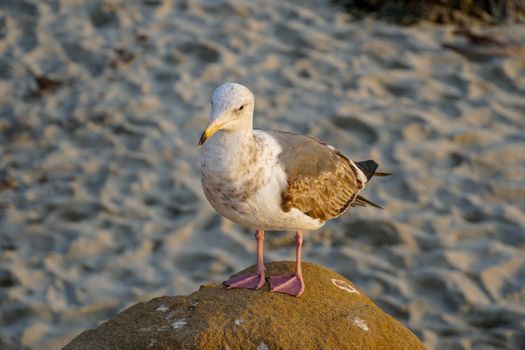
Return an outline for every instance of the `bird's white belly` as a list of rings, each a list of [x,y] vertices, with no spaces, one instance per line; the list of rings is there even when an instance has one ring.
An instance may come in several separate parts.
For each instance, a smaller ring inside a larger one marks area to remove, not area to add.
[[[224,191],[224,195],[217,195],[217,190],[212,195],[205,189],[209,186],[204,185],[206,195],[213,207],[221,214],[227,218],[239,224],[253,229],[274,230],[294,230],[305,231],[314,230],[319,228],[324,224],[320,220],[311,218],[293,207],[289,212],[284,212],[281,208],[281,186],[278,174],[274,170],[273,174],[278,176],[269,179],[260,189],[246,198],[243,195],[237,196],[231,191]]]
[[[264,143],[263,152],[258,158],[256,162],[241,174],[236,173],[235,159],[226,159],[220,166],[216,160],[220,157],[215,156],[215,168],[206,167],[202,174],[202,182],[205,195],[212,206],[221,214],[227,218],[239,224],[253,229],[276,230],[295,230],[304,231],[317,229],[324,224],[320,220],[311,218],[293,207],[288,213],[283,211],[281,207],[281,194],[287,185],[287,178],[283,168],[278,164],[277,157],[281,150],[279,146],[272,137],[262,132],[257,134],[259,141]]]

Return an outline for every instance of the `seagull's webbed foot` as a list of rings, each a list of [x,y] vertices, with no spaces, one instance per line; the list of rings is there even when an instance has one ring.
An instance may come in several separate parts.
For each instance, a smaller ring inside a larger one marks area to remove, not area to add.
[[[305,285],[303,280],[302,276],[294,274],[288,274],[286,275],[274,276],[269,278],[272,293],[273,292],[278,292],[287,294],[298,297],[303,293]]]
[[[263,260],[263,253],[264,231],[259,229],[256,232],[255,236],[257,243],[257,267],[255,272],[253,273],[235,276],[222,283],[229,288],[241,288],[252,289],[257,290],[263,287],[265,283],[265,271],[266,271]]]
[[[263,287],[265,283],[265,275],[264,271],[260,271],[262,272],[257,272],[248,274],[235,276],[223,282],[228,288],[241,288],[252,289],[257,290]]]
[[[272,292],[278,292],[287,294],[298,297],[303,293],[305,286],[302,276],[301,267],[301,251],[303,240],[303,233],[297,230],[295,240],[296,238],[296,269],[295,274],[291,274],[275,276],[269,278],[270,286]]]

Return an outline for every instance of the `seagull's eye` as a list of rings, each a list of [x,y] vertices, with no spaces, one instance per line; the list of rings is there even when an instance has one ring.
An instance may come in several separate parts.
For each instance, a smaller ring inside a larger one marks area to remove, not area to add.
[[[240,111],[244,109],[245,105],[241,105],[237,110],[238,111]]]

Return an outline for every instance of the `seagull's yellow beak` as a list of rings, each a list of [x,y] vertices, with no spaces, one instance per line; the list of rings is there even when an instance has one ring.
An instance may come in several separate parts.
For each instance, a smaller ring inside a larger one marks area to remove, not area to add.
[[[202,134],[199,141],[199,146],[203,145],[208,139],[224,125],[224,123],[220,123],[217,119],[214,119],[214,120],[210,122]]]

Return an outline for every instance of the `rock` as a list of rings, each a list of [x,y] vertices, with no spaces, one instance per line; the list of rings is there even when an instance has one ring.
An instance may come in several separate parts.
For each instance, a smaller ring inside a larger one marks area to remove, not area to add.
[[[415,335],[400,323],[385,313],[344,277],[318,265],[303,262],[303,274],[306,286],[305,292],[298,298],[270,292],[268,283],[259,291],[240,289],[227,289],[222,285],[206,285],[188,296],[162,297],[130,307],[94,330],[85,331],[66,345],[65,350],[91,349],[349,349],[426,349]],[[293,271],[294,262],[275,262],[267,264],[268,276]],[[256,270],[254,265],[240,273]]]

